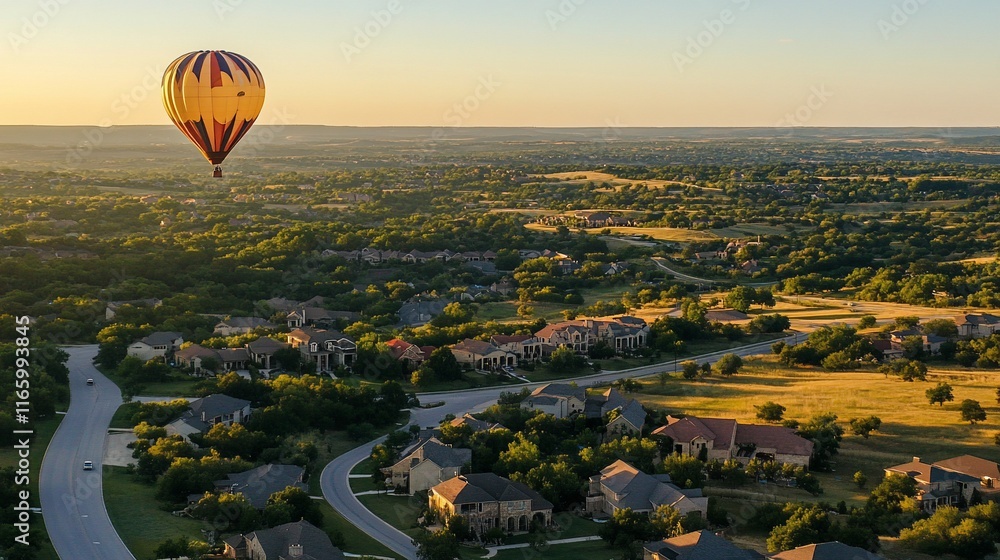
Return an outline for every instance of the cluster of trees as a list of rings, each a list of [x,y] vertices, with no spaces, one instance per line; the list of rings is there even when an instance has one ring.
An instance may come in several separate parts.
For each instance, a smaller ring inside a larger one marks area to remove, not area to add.
[[[68,402],[69,398],[68,375],[69,371],[65,364],[68,356],[64,351],[47,342],[36,342],[32,339],[33,344],[29,347],[8,343],[0,344],[0,381],[6,389],[0,405],[0,444],[9,445],[16,443],[14,431],[26,428],[15,420],[15,408],[26,408],[15,404],[19,401],[27,401],[28,415],[32,422],[51,417],[55,414],[57,406]],[[30,400],[17,396],[24,391],[30,392]]]
[[[874,348],[871,339],[859,335],[853,327],[840,325],[821,327],[812,332],[804,343],[791,346],[779,342],[772,346],[772,351],[780,356],[781,363],[788,366],[799,365],[820,365],[827,369],[834,370],[850,369],[861,363],[876,363],[881,356],[881,352]]]

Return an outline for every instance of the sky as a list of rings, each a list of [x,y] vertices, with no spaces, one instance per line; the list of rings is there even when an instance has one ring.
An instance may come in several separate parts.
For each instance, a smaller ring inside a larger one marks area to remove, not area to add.
[[[4,0],[0,5],[0,125],[101,125],[170,124],[158,95],[162,70],[179,55],[196,50],[222,48],[253,59],[265,77],[268,98],[259,123],[354,126],[686,127],[691,126],[1000,126],[997,93],[1000,89],[1000,1],[987,0],[246,0]]]

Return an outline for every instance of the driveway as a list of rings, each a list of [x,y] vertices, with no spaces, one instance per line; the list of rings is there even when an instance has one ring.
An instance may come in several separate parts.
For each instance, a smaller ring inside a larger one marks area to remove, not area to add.
[[[106,434],[113,414],[122,403],[121,394],[117,387],[93,367],[92,361],[97,353],[97,345],[64,348],[69,354],[71,405],[44,454],[39,478],[40,500],[45,525],[54,548],[62,560],[135,560],[121,540],[110,522],[104,503],[102,489],[102,469]],[[94,471],[82,471],[84,460],[94,461]],[[95,386],[85,385],[88,378],[95,379]]]

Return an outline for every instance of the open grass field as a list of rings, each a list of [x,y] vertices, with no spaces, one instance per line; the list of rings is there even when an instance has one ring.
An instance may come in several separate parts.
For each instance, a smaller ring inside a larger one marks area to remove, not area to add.
[[[938,200],[933,201],[891,202],[853,203],[830,203],[825,206],[824,211],[829,212],[857,214],[880,214],[884,212],[892,213],[905,212],[921,212],[925,210],[943,210],[966,204],[969,200]]]
[[[358,498],[365,507],[394,527],[411,536],[417,536],[423,529],[417,526],[417,518],[426,503],[426,493],[419,493],[414,496],[386,494],[358,496]]]
[[[31,450],[30,481],[29,488],[32,497],[31,504],[36,507],[39,505],[38,500],[39,493],[38,486],[38,477],[44,453],[62,419],[61,414],[54,417],[42,420],[34,424],[35,438],[31,444]],[[46,535],[37,554],[37,560],[59,560],[54,549],[48,541],[44,523],[40,517],[35,516],[32,525],[32,529],[37,529]],[[11,446],[0,448],[0,467],[16,467],[19,458],[16,450]],[[66,409],[66,403],[57,406],[58,409]]]
[[[201,529],[209,529],[210,525],[189,518],[175,516],[163,509],[153,496],[153,487],[137,481],[135,477],[126,473],[123,467],[105,467],[103,475],[104,498],[109,515],[116,530],[126,545],[136,558],[155,558],[154,551],[164,540],[181,537],[191,540],[204,540],[205,536],[201,533]]]
[[[708,193],[722,193],[722,189],[703,187],[686,182],[663,180],[636,180],[620,178],[608,173],[592,171],[574,171],[540,175],[549,179],[557,179],[564,183],[577,184],[584,184],[588,182],[601,183],[608,183],[615,187],[636,184],[645,184],[651,187],[665,188],[674,187],[693,187]]]
[[[706,241],[718,240],[717,235],[704,231],[676,228],[652,228],[630,227],[612,227],[610,228],[587,228],[583,229],[589,234],[596,235],[608,230],[615,234],[624,235],[648,235],[652,238],[661,241],[683,242]],[[557,227],[535,223],[525,224],[525,229],[550,233],[555,233]]]
[[[790,499],[808,501],[822,500],[832,503],[842,500],[859,506],[867,497],[866,491],[859,490],[850,480],[858,469],[866,474],[871,485],[877,484],[885,467],[909,461],[914,456],[933,461],[964,454],[971,454],[1000,461],[1000,449],[992,443],[994,435],[1000,431],[1000,408],[997,404],[996,390],[1000,383],[1000,373],[956,368],[931,367],[927,382],[908,383],[873,372],[827,372],[821,369],[794,369],[781,367],[772,356],[747,359],[747,367],[731,379],[710,378],[706,381],[672,381],[663,386],[656,380],[644,380],[644,393],[637,397],[644,405],[671,413],[682,413],[708,417],[734,418],[742,422],[756,422],[754,405],[772,400],[788,408],[784,417],[805,420],[818,413],[834,412],[845,425],[851,418],[874,415],[882,419],[882,429],[867,440],[850,434],[848,427],[834,473],[816,473],[826,493],[816,498],[798,490],[764,486],[746,486],[740,489],[748,495],[740,497],[766,501]],[[928,404],[924,391],[939,381],[946,381],[953,386],[956,401],[942,407]],[[987,421],[974,426],[960,420],[959,404],[964,399],[978,400],[988,412]]]
[[[772,225],[764,223],[748,223],[722,228],[710,229],[709,232],[721,238],[738,238],[751,237],[761,235],[788,235],[788,229],[784,226]],[[800,227],[794,228],[800,231],[807,228]]]
[[[329,533],[339,533],[343,536],[346,543],[344,551],[352,554],[363,555],[373,555],[394,558],[400,558],[387,547],[366,534],[348,521],[327,503],[324,501],[319,504],[324,516],[323,523],[323,529]]]

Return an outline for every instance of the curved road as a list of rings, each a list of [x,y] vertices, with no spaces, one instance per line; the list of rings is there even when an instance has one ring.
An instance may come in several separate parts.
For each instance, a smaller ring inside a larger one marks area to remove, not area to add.
[[[663,263],[663,259],[658,257],[653,257],[652,260],[657,266],[669,274],[673,275],[677,279],[686,282],[700,284],[714,285],[723,282],[731,282],[729,281],[723,281],[694,277],[675,270],[670,268]],[[768,282],[746,283],[742,285],[752,287],[766,287],[776,285],[777,281]]]
[[[69,354],[71,404],[45,452],[39,477],[40,499],[45,525],[52,543],[60,558],[67,560],[135,560],[121,540],[112,525],[105,508],[102,487],[102,465],[106,434],[112,417],[122,402],[119,388],[95,369],[92,362],[97,352],[97,345],[79,347],[64,347]],[[94,461],[94,470],[85,472],[82,468],[85,460]],[[95,379],[95,386],[85,385],[88,378]]]
[[[417,559],[416,550],[409,536],[396,529],[364,507],[351,491],[348,476],[355,466],[369,456],[373,446],[385,439],[381,438],[356,448],[336,458],[325,467],[321,475],[321,487],[324,498],[339,512],[353,524],[407,560]],[[445,400],[444,406],[428,409],[417,409],[412,414],[410,423],[425,427],[435,426],[448,414],[459,416],[467,412],[481,410],[496,402],[501,392],[541,386],[546,383],[533,383],[517,386],[496,387],[439,393],[423,393],[418,396],[424,403]],[[566,380],[589,385],[608,383],[624,377],[641,377],[655,375],[664,371],[676,371],[676,364],[668,362],[613,372],[607,372]],[[702,362],[715,362],[725,354],[732,353],[742,356],[752,355],[770,351],[770,346],[775,340],[694,357],[685,357]],[[793,344],[798,341],[798,334],[784,338],[786,343]]]

